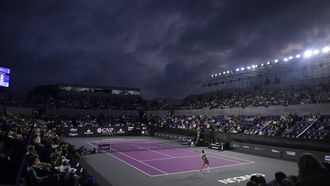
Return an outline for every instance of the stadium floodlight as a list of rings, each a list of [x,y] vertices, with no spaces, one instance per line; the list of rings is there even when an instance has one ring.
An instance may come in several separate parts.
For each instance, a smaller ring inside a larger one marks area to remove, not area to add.
[[[319,54],[319,49],[318,51],[317,49],[313,51],[313,55],[315,55]]]
[[[296,58],[300,58],[301,56],[302,55],[298,54],[297,53]]]
[[[257,67],[254,65],[250,66],[254,69]]]
[[[225,72],[221,73],[224,75],[227,73]]]
[[[278,61],[280,60],[276,59],[275,58],[274,63],[278,63]]]
[[[323,48],[322,51],[324,53],[326,53],[330,51],[330,48],[327,46]]]
[[[221,76],[223,74],[220,73],[217,75]]]
[[[241,70],[238,68],[236,68],[236,71],[239,72]]]
[[[289,58],[287,59],[292,60],[293,58],[293,56],[289,56]]]
[[[212,74],[211,77],[212,78],[215,76]]]
[[[270,65],[270,62],[268,60],[267,65]]]
[[[218,74],[215,74],[215,76],[216,78]]]
[[[241,71],[245,71],[243,70],[246,68],[242,67],[240,69]]]
[[[252,68],[249,66],[247,66],[247,69],[250,70]]]
[[[231,73],[229,72],[231,71],[227,71],[227,74]]]
[[[307,58],[312,56],[313,55],[313,51],[312,50],[308,50],[304,52],[304,57]]]
[[[284,58],[283,61],[286,62],[288,61],[288,58]]]
[[[262,67],[265,65],[262,63],[261,66]]]

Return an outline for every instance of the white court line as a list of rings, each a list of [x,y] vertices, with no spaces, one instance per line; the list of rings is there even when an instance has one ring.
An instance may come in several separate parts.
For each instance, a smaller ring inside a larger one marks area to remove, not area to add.
[[[212,154],[219,156],[220,157],[224,156],[222,157],[225,157],[230,158],[238,160],[251,162],[251,160],[247,160],[235,157],[232,157],[228,155],[220,154],[209,152],[207,153]]]
[[[117,157],[108,152],[106,152],[107,154],[120,161],[131,167],[136,169],[141,172],[149,176],[149,177],[153,177],[153,176],[136,167],[132,165]],[[98,147],[94,145],[88,142],[87,141],[88,144],[96,148]]]
[[[137,146],[138,145],[131,144],[131,145],[145,150],[157,153],[163,155],[167,156],[168,157],[175,158],[177,157],[168,154],[159,152],[154,150],[152,150],[145,148]]]
[[[109,155],[115,158],[131,167],[136,169],[149,176],[150,177],[157,177],[161,176],[170,175],[180,174],[192,172],[197,172],[198,170],[181,171],[172,173],[168,173],[160,170],[154,167],[147,164],[144,165],[146,165],[160,172],[163,172],[163,174],[153,175],[151,175],[136,167],[117,157],[108,152],[105,152]],[[227,165],[220,166],[209,168],[210,169],[215,169],[225,167],[229,167],[242,165],[254,163],[256,162],[252,161],[251,161],[238,158],[234,158],[232,159],[236,159],[244,161],[248,161],[250,162],[242,163]],[[192,150],[179,148],[177,149],[185,150],[185,151],[197,153],[197,152]],[[144,164],[144,163],[129,156],[125,154],[123,154],[123,155],[128,157],[143,164]],[[217,155],[217,158],[221,158],[227,160],[229,159],[225,158],[224,158],[215,153],[209,153]],[[150,140],[149,141],[159,142],[160,141]],[[95,145],[88,143],[89,144],[92,146],[96,147]],[[181,157],[176,157],[172,159],[179,158]],[[119,153],[121,152],[116,151]],[[147,160],[142,160],[145,161]],[[230,156],[226,156],[228,157]],[[231,158],[233,157],[230,157]]]
[[[220,166],[209,168],[211,171],[211,169],[215,169],[227,167],[237,166],[241,165],[250,164],[254,162],[247,162],[249,163],[244,163],[236,164],[226,165]],[[199,169],[195,170],[183,171],[171,173],[167,173],[166,176],[169,175],[183,174],[184,173],[197,172],[200,170]],[[150,177],[156,177],[165,176],[164,174],[160,174],[158,175],[154,175]]]
[[[157,168],[143,162],[130,156],[123,153],[115,150],[116,152],[125,156],[136,161],[149,167],[153,169],[163,173],[166,174],[168,173],[166,172],[165,172]],[[109,153],[107,152],[107,154],[111,154]],[[136,168],[139,170],[141,169]],[[134,166],[133,166],[133,167],[137,168]]]
[[[251,162],[255,163],[253,161],[241,159],[242,158],[231,157],[226,155],[213,153],[211,152],[207,152],[207,154],[213,154],[213,157],[217,156],[217,157],[230,161],[238,163],[242,163],[243,162],[239,162],[234,160],[233,159],[240,160],[246,162]],[[177,148],[185,151],[192,152],[196,153],[198,152],[189,149],[181,148]],[[150,141],[156,142],[160,142],[162,141],[151,140]],[[228,159],[229,158],[230,158],[232,159]]]
[[[140,160],[144,162],[154,161],[169,160],[174,159],[187,158],[200,157],[199,155],[194,155],[196,156],[184,156],[169,158],[162,158],[154,159]]]
[[[222,154],[218,154],[210,152],[207,152],[207,154],[213,154],[208,156],[214,157],[216,158],[225,160],[237,163],[240,163],[238,164],[246,162],[247,163],[252,162],[250,163],[254,163],[254,161],[240,159],[238,158],[226,156],[222,156]],[[195,152],[192,150],[180,148],[182,150],[188,151],[191,152]],[[245,162],[243,162],[241,162],[233,160],[234,159],[240,160]],[[231,158],[233,159],[228,159]],[[197,153],[196,151],[195,153]]]
[[[208,155],[210,153],[206,153],[209,157],[214,157],[214,158],[228,161],[240,164],[240,163],[244,163],[242,162],[233,160],[218,156],[212,155]]]

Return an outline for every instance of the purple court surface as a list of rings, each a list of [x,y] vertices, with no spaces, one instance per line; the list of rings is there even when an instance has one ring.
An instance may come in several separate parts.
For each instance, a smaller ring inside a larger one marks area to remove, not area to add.
[[[100,144],[110,144],[114,145],[114,149],[107,151],[107,154],[132,167],[138,170],[151,177],[170,175],[183,173],[190,172],[198,171],[202,163],[200,155],[201,153],[189,148],[170,148],[153,150],[145,149],[146,144],[150,144],[155,143],[155,141],[149,140],[127,140],[105,141],[93,141],[88,143],[96,148]],[[208,152],[206,148],[207,156],[209,160],[210,164],[210,169],[218,169],[216,168],[235,166],[254,163],[253,161],[241,159],[224,155],[217,153]],[[120,150],[120,145],[125,146],[129,145],[133,145],[136,147],[144,150]],[[119,150],[115,151],[117,147]]]

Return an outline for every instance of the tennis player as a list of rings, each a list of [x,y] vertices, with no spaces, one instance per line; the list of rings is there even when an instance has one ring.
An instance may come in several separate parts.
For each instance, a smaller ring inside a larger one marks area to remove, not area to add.
[[[202,165],[199,171],[201,172],[204,167],[206,166],[207,170],[208,173],[209,171],[209,162],[206,155],[204,148],[203,148],[201,152]]]

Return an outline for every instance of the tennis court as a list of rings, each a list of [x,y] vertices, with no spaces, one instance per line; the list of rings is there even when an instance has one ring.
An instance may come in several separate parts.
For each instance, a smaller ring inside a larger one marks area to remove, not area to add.
[[[206,149],[207,155],[210,162],[211,172],[204,171],[198,172],[202,162],[200,155],[202,148],[198,147],[193,148],[181,147],[168,148],[161,143],[161,145],[157,142],[165,142],[166,145],[168,140],[158,138],[141,136],[137,137],[129,136],[124,137],[77,137],[64,139],[69,143],[75,145],[77,149],[82,146],[98,146],[98,144],[111,144],[111,148],[105,152],[87,155],[82,157],[81,163],[84,168],[89,174],[94,176],[100,186],[125,186],[136,185],[151,186],[155,185],[160,186],[176,185],[181,186],[197,186],[201,185],[216,186],[245,186],[248,180],[247,178],[253,174],[263,175],[268,182],[272,181],[276,172],[282,169],[288,175],[296,175],[298,172],[296,162],[292,162],[231,151],[221,151],[210,149]]]
[[[163,176],[184,173],[198,171],[201,165],[200,152],[196,150],[177,144],[170,142],[158,142],[150,139],[136,140],[129,140],[121,139],[123,140],[107,141],[92,141],[88,143],[92,146],[97,147],[101,144],[110,144],[110,149],[106,151],[107,154],[151,177]],[[206,150],[208,158],[210,162],[210,169],[215,169],[254,163],[253,161],[228,156],[217,153],[213,153]]]

